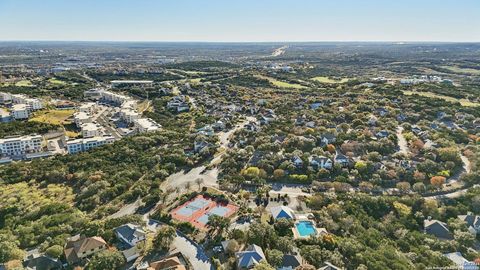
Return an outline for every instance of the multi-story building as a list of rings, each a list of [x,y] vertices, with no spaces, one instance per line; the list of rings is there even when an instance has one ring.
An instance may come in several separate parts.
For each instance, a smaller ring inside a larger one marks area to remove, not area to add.
[[[132,99],[131,98],[127,96],[108,91],[101,91],[101,95],[103,100],[107,102],[116,103],[114,104],[122,105],[123,103],[128,101]]]
[[[148,118],[140,118],[134,121],[134,123],[135,131],[138,133],[142,133],[154,131],[158,130],[162,127],[154,121]]]
[[[31,111],[39,110],[43,108],[43,104],[42,103],[39,99],[35,98],[30,98],[23,94],[12,94],[11,96],[12,98],[12,102],[16,104],[24,104],[26,105],[28,110]]]
[[[16,120],[28,119],[29,117],[29,110],[28,110],[26,105],[24,104],[14,104],[12,107],[11,113],[12,117]]]
[[[68,141],[67,142],[67,149],[69,154],[73,154],[90,150],[90,149],[104,145],[113,143],[115,139],[111,136],[104,136],[102,137],[95,137],[89,138],[79,139]]]
[[[82,125],[86,123],[90,123],[92,122],[92,118],[88,113],[82,112],[76,112],[74,115],[74,121],[77,127],[81,128]]]
[[[131,109],[121,109],[120,111],[120,115],[123,121],[124,121],[127,123],[132,123],[136,120],[140,118],[140,117],[139,113]]]
[[[102,136],[102,131],[101,127],[97,124],[93,123],[85,123],[81,125],[81,133],[83,138],[87,138],[96,137]]]
[[[12,118],[12,117],[8,111],[4,109],[0,108],[0,122],[10,122]]]
[[[0,139],[0,152],[1,156],[6,156],[10,157],[19,156],[23,156],[27,154],[40,152],[42,148],[41,144],[42,144],[42,135],[33,135],[31,136],[25,136],[15,137]]]
[[[4,92],[0,92],[0,103],[8,103],[12,101],[12,95],[9,93]]]
[[[92,114],[96,111],[97,105],[96,107],[96,103],[92,102],[86,102],[88,103],[84,103],[80,106],[79,106],[77,110],[80,112],[86,113],[88,114]]]

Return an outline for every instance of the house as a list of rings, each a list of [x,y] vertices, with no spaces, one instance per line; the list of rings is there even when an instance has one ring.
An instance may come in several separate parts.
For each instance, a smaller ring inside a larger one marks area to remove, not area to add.
[[[167,109],[175,111],[178,113],[191,110],[188,102],[186,96],[182,95],[179,96],[174,96],[167,104]]]
[[[64,269],[62,263],[58,259],[54,259],[49,257],[45,255],[36,254],[32,254],[27,257],[22,263],[23,267],[27,270],[59,270]]]
[[[375,134],[377,138],[385,138],[389,136],[389,132],[385,130],[381,130],[383,131],[380,131]]]
[[[451,233],[448,228],[446,223],[436,220],[426,219],[428,220],[424,220],[424,233],[432,235],[440,239],[447,240],[453,239],[453,237]]]
[[[103,238],[97,236],[95,237],[86,237],[82,235],[77,235],[68,239],[64,249],[65,258],[70,265],[75,264],[79,262],[83,259],[101,251],[107,249],[107,244]]]
[[[135,246],[138,243],[145,240],[146,233],[145,232],[140,226],[129,223],[116,228],[114,231],[118,239],[122,241],[131,246]]]
[[[253,244],[248,247],[245,251],[239,252],[236,253],[238,270],[239,269],[250,269],[254,267],[256,265],[262,260],[266,260],[266,258],[262,249],[262,248],[258,246]]]
[[[294,211],[290,208],[286,206],[278,206],[276,207],[272,207],[270,210],[272,216],[275,220],[280,218],[293,219],[295,218]]]
[[[382,116],[382,117],[387,115],[389,111],[386,109],[382,107],[383,108],[378,108],[375,110],[378,115]]]
[[[459,252],[452,252],[454,253],[450,253],[444,254],[444,256],[451,260],[451,261],[457,265],[458,269],[469,270],[477,270],[480,268],[479,267],[475,262],[471,262],[464,258],[462,254]]]
[[[348,167],[350,164],[350,159],[345,155],[337,153],[334,158],[334,162],[335,164],[339,164],[343,167]]]
[[[341,268],[334,265],[328,262],[324,262],[324,265],[321,267],[317,269],[319,270],[341,270]]]
[[[315,103],[310,104],[310,109],[315,110],[321,107],[322,105],[323,104],[319,102],[315,102]]]
[[[124,250],[121,250],[122,255],[125,257],[126,261],[126,262],[130,262],[136,259],[141,256],[140,255],[142,250],[140,247],[136,246],[133,246],[129,248]]]
[[[291,159],[291,160],[295,166],[295,167],[300,168],[303,166],[303,161],[300,157],[296,156],[293,156]]]
[[[320,137],[320,142],[321,146],[326,146],[326,145],[334,143],[336,140],[336,136],[332,134],[325,134]]]
[[[367,124],[371,126],[375,126],[378,120],[377,117],[376,117],[373,115],[372,115],[367,122]]]
[[[195,141],[194,144],[194,151],[195,153],[199,153],[203,151],[203,150],[208,148],[209,144],[208,142],[202,140],[200,141]]]
[[[296,255],[285,254],[282,259],[282,262],[280,266],[276,268],[278,269],[276,270],[294,270],[294,269],[302,264],[302,259],[300,256]]]
[[[480,216],[474,215],[471,213],[466,214],[468,215],[459,215],[458,218],[466,222],[469,231],[473,234],[479,234],[480,232]]]
[[[251,122],[247,123],[244,127],[245,130],[246,128],[246,130],[255,132],[259,130],[259,128],[255,122]]]
[[[215,131],[221,131],[225,129],[226,127],[226,123],[225,125],[224,121],[218,120],[220,121],[215,122],[212,126]]]
[[[197,132],[197,134],[201,134],[207,136],[212,136],[216,133],[213,132],[215,132],[212,126],[211,125],[207,125],[203,127],[198,129]]]
[[[333,164],[332,160],[324,156],[313,156],[309,158],[310,165],[316,170],[323,169],[332,169],[333,165]]]
[[[181,253],[177,253],[172,255],[161,260],[150,263],[150,267],[147,268],[147,270],[187,270],[188,268],[186,261]]]

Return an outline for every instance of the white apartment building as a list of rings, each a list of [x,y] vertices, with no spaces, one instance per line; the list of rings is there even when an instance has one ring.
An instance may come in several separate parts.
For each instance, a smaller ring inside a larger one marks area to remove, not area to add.
[[[131,99],[130,97],[112,92],[108,91],[101,91],[102,99],[108,102],[111,102],[116,104],[121,105],[125,102]]]
[[[26,105],[28,110],[32,111],[39,110],[43,108],[43,104],[42,103],[39,99],[35,98],[30,98],[23,94],[13,94],[11,95],[12,99],[12,102],[16,104],[24,104]]]
[[[7,110],[0,108],[0,122],[10,122],[12,118],[10,114]]]
[[[42,135],[33,135],[31,136],[25,136],[15,137],[0,139],[0,152],[1,156],[23,156],[30,153],[37,153],[41,151]]]
[[[96,111],[97,107],[96,103],[92,102],[86,102],[88,103],[83,103],[83,104],[79,106],[77,110],[80,112],[83,112],[88,114],[92,114]]]
[[[102,136],[103,132],[102,133],[102,129],[98,124],[92,123],[85,123],[81,125],[81,133],[83,138],[87,138],[96,137]]]
[[[15,104],[12,106],[11,113],[12,115],[15,120],[29,119],[29,112],[26,104]]]
[[[67,142],[67,149],[69,154],[73,154],[90,150],[90,149],[98,147],[106,144],[110,144],[114,142],[114,140],[115,140],[113,136],[105,136],[101,137],[95,137],[89,138],[79,139],[68,141]]]
[[[121,119],[127,123],[132,123],[136,120],[140,118],[140,114],[135,111],[131,109],[121,109],[120,111],[120,115]]]
[[[4,92],[0,92],[0,103],[7,103],[12,101],[12,95],[9,93]]]
[[[162,127],[154,121],[148,118],[140,118],[134,121],[134,123],[135,131],[138,133],[142,133],[154,131],[158,130]]]
[[[102,94],[104,90],[100,89],[89,89],[84,91],[84,97],[91,100],[98,100],[102,98]]]
[[[82,125],[86,123],[91,123],[92,121],[92,117],[88,114],[84,112],[76,112],[74,115],[74,121],[77,127],[81,128]]]

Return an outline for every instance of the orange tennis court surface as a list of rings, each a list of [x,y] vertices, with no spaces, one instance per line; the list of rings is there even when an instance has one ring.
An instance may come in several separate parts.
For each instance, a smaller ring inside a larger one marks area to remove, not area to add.
[[[230,204],[221,204],[216,202],[209,198],[205,197],[202,195],[198,195],[198,196],[171,211],[172,217],[177,220],[190,223],[194,226],[198,228],[204,228],[208,222],[208,217],[212,215],[216,215],[225,217],[229,217],[238,210],[237,206]]]

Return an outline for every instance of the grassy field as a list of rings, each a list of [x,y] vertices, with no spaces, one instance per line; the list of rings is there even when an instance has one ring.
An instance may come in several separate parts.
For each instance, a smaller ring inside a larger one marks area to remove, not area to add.
[[[280,81],[274,78],[261,75],[256,75],[254,76],[260,79],[264,79],[267,80],[272,84],[277,87],[282,88],[286,88],[303,89],[307,87],[299,84],[284,82],[285,81]]]
[[[50,78],[48,81],[49,83],[57,85],[66,85],[67,83],[63,81],[59,80],[55,78]]]
[[[347,78],[343,78],[340,80],[331,79],[331,78],[323,76],[320,76],[312,78],[312,80],[323,83],[334,84],[340,84],[348,82],[350,80]]]
[[[34,114],[34,116],[28,121],[34,121],[47,123],[57,125],[61,125],[70,124],[70,123],[67,119],[72,116],[75,111],[73,110],[44,110],[46,111],[41,111]]]
[[[22,80],[17,82],[16,81],[15,86],[20,87],[30,87],[34,85],[30,82],[32,81],[26,80]]]
[[[454,66],[441,66],[441,68],[443,68],[455,73],[465,74],[476,75],[480,75],[480,69],[466,68],[462,68]]]
[[[450,102],[459,102],[462,106],[469,107],[479,107],[480,103],[478,103],[472,102],[466,99],[460,99],[452,97],[437,94],[430,92],[418,92],[408,91],[404,91],[402,92],[406,95],[411,95],[415,94],[426,97],[443,99],[444,100]]]

